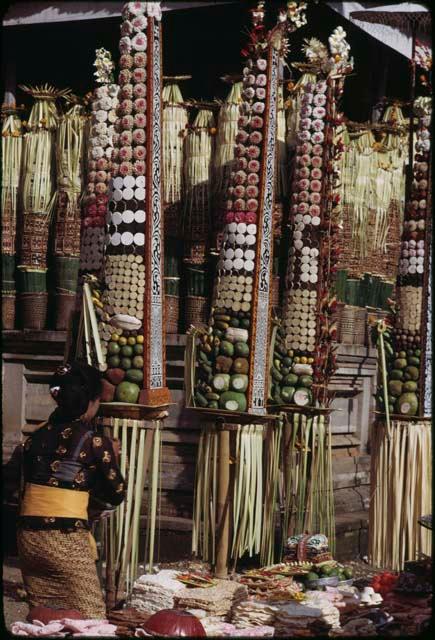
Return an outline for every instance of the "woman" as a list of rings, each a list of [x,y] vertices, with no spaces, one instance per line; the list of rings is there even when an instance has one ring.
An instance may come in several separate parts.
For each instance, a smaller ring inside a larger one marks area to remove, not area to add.
[[[86,618],[105,618],[106,612],[95,564],[96,556],[95,542],[90,533],[88,521],[88,506],[90,491],[98,485],[99,495],[108,505],[117,506],[124,500],[125,484],[119,469],[113,445],[110,439],[95,432],[90,424],[98,411],[102,385],[100,372],[85,364],[76,363],[59,368],[51,380],[50,391],[58,406],[49,419],[24,442],[23,467],[24,493],[22,497],[17,538],[23,578],[31,607],[41,605],[57,608],[77,609]]]

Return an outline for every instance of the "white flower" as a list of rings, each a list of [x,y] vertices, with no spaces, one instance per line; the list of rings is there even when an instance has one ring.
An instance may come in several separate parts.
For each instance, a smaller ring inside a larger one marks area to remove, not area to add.
[[[110,142],[110,140],[108,136],[106,135],[100,135],[98,138],[98,146],[100,146],[104,148],[108,146]]]
[[[100,99],[106,97],[108,94],[108,90],[107,86],[100,86],[102,87],[97,87],[95,93],[96,98]]]
[[[131,2],[127,4],[127,9],[130,14],[134,16],[142,15],[144,14],[146,10],[146,5],[149,3],[143,2],[138,1],[136,2]]]
[[[121,35],[124,36],[128,36],[132,35],[133,31],[134,31],[132,22],[128,20],[124,20],[121,25]]]
[[[112,100],[108,97],[104,98],[102,98],[99,102],[99,107],[100,109],[108,111],[112,106]]]
[[[99,122],[92,127],[92,134],[96,136],[102,135],[106,135],[108,127],[107,126],[105,122]]]
[[[145,51],[147,47],[147,39],[144,33],[137,33],[132,40],[132,45],[136,51]]]
[[[125,36],[120,39],[119,44],[119,49],[121,53],[122,54],[129,53],[131,50],[131,41],[129,37]]]
[[[93,159],[96,160],[97,160],[103,157],[104,155],[104,150],[102,147],[98,146],[97,146],[93,148],[91,154]]]
[[[147,2],[145,3],[146,7],[145,12],[149,17],[153,17],[157,20],[160,21],[162,16],[162,11],[161,7],[160,2]]]
[[[135,32],[140,32],[145,30],[147,26],[147,19],[144,15],[140,15],[135,17],[134,17],[131,24]]]
[[[111,97],[116,97],[118,94],[119,90],[119,86],[116,84],[110,84],[108,87],[108,92]]]

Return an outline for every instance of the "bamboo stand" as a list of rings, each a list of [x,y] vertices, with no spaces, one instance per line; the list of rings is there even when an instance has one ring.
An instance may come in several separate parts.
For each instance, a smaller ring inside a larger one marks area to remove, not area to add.
[[[230,498],[229,494],[230,486],[230,434],[229,430],[225,428],[226,424],[224,423],[219,433],[218,440],[218,491],[217,514],[217,552],[215,573],[218,578],[227,578],[228,574],[228,559],[229,543],[230,521]]]

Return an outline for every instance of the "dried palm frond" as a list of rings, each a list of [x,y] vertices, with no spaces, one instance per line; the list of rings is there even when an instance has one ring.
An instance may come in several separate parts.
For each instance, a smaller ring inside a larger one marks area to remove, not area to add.
[[[215,120],[212,111],[205,109],[200,109],[191,127],[185,140],[184,180],[185,188],[185,205],[183,215],[183,236],[185,240],[184,256],[186,260],[200,263],[205,261],[206,247],[210,224],[211,184],[211,176],[214,144]]]
[[[304,39],[304,43],[302,46],[302,50],[307,59],[311,62],[314,63],[322,64],[327,61],[329,55],[327,47],[319,40],[314,37],[309,39]]]
[[[183,102],[183,98],[179,87],[176,82],[172,82],[164,87],[162,95],[163,109],[163,121],[162,134],[163,144],[162,148],[163,164],[163,196],[165,204],[172,204],[179,203],[182,197],[183,177],[183,154],[184,136],[188,120],[188,114]]]

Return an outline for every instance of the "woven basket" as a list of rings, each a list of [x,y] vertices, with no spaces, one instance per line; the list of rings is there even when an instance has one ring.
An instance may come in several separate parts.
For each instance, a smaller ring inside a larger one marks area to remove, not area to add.
[[[64,294],[56,293],[56,315],[55,326],[56,330],[61,331],[65,331],[69,329],[71,317],[75,309],[76,294]]]
[[[348,305],[344,305],[341,313],[340,326],[340,341],[345,344],[352,344],[365,345],[366,343],[367,325],[367,314],[365,309]]]
[[[196,326],[205,325],[208,319],[207,316],[207,298],[203,297],[195,296],[187,296],[186,301],[185,316],[186,328],[188,328],[192,325]]]
[[[16,297],[15,293],[11,294],[2,293],[2,326],[3,330],[13,330],[15,327],[15,309]]]
[[[180,303],[179,296],[174,296],[166,294],[165,297],[165,307],[166,329],[166,333],[173,334],[178,334]]]
[[[21,257],[20,261],[22,265],[33,267],[45,268],[47,265],[47,252],[49,233],[49,224],[46,214],[28,214],[24,216],[24,227],[21,242]]]
[[[279,307],[279,301],[280,303],[279,297],[280,277],[278,276],[273,276],[272,278],[271,291],[271,306],[274,307]]]
[[[30,329],[40,330],[45,328],[47,316],[47,307],[48,293],[31,293],[21,293],[19,296],[22,324],[23,328]]]

